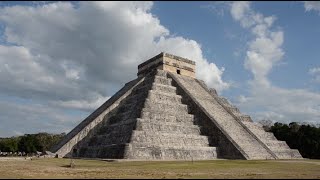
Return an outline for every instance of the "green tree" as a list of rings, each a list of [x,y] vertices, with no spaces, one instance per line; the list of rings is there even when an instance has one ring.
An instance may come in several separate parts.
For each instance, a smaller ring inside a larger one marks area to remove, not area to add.
[[[27,153],[33,153],[37,151],[38,142],[36,140],[34,136],[36,136],[31,134],[27,134],[23,136],[22,136],[19,142],[19,150]]]
[[[4,138],[0,140],[0,150],[4,152],[14,152],[18,151],[18,138],[14,137],[10,138]]]
[[[43,152],[49,150],[56,144],[66,135],[65,133],[57,134],[51,134],[43,132],[36,134],[26,134],[22,136],[16,137],[4,138],[0,138],[0,151],[5,152],[17,152],[17,151],[29,153],[39,151]]]
[[[290,125],[280,123],[276,123],[271,127],[270,131],[274,133],[275,137],[279,140],[281,140],[286,141],[289,147],[294,149],[298,149],[302,156],[306,158],[313,158],[320,159],[320,127],[318,127],[312,126],[307,124],[301,125],[295,122],[293,122],[289,124]]]

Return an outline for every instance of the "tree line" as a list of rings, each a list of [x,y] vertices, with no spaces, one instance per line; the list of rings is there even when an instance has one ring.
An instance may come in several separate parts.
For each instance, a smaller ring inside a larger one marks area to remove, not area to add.
[[[316,127],[315,125],[305,124],[300,124],[296,122],[292,122],[288,124],[276,122],[272,125],[264,125],[264,129],[267,131],[272,132],[278,140],[286,141],[286,142],[291,149],[298,149],[301,155],[305,158],[316,159],[320,159],[320,126]]]
[[[57,134],[51,134],[43,132],[42,133],[32,134],[26,134],[22,136],[6,138],[0,138],[0,151],[3,152],[19,152],[32,153],[50,151],[50,149],[62,139],[65,135],[65,133]]]
[[[307,124],[299,124],[295,122],[288,124],[281,123],[277,122],[273,124],[269,122],[264,122],[264,129],[269,132],[272,132],[278,140],[286,141],[289,147],[293,149],[298,149],[301,155],[305,158],[320,159],[320,128],[313,125]],[[26,134],[22,136],[17,137],[5,138],[0,138],[0,151],[5,152],[17,152],[34,153],[37,151],[44,152],[49,150],[63,138],[67,134],[63,133],[59,134],[37,133],[39,134]]]

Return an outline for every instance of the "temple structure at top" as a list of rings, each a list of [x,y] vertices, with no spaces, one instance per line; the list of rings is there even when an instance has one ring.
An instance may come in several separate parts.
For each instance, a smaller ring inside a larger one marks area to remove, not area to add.
[[[138,77],[140,77],[144,76],[152,71],[152,70],[157,69],[166,71],[190,77],[195,78],[195,62],[191,60],[174,55],[167,53],[161,52],[161,53],[154,57],[138,65],[138,74],[137,72]]]

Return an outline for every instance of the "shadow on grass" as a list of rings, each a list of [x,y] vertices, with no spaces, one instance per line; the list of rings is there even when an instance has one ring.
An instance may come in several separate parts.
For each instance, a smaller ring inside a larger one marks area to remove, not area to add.
[[[59,167],[70,168],[71,168],[71,165],[63,165],[61,166]]]

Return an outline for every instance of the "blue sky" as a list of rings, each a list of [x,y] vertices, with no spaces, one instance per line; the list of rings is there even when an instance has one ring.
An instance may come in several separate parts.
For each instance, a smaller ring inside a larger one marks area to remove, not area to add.
[[[206,2],[156,2],[152,11],[158,16],[162,24],[176,34],[193,39],[200,43],[206,57],[214,62],[220,67],[222,66],[227,68],[224,74],[224,78],[228,80],[244,82],[250,78],[251,74],[243,68],[243,61],[245,53],[241,50],[252,37],[249,36],[247,31],[242,28],[238,23],[233,20],[229,12],[221,4]],[[270,74],[270,78],[274,84],[287,88],[295,88],[308,87],[316,90],[320,90],[318,84],[310,83],[310,76],[307,71],[313,67],[318,67],[320,64],[319,40],[320,42],[320,22],[319,13],[315,11],[306,12],[302,2],[255,2],[251,4],[253,9],[267,16],[275,15],[277,19],[274,24],[275,28],[281,28],[284,32],[284,39],[283,48],[286,55],[282,58],[283,65],[274,68]],[[234,55],[237,51],[239,51],[239,56]]]
[[[0,137],[19,135],[26,133],[48,132],[55,133],[68,132],[110,97],[126,83],[136,77],[137,65],[162,51],[171,53],[194,60],[197,64],[197,78],[202,79],[210,86],[218,90],[219,94],[227,98],[244,113],[250,115],[254,121],[269,120],[288,123],[294,121],[320,124],[320,3],[315,2],[158,2],[61,2],[40,3],[36,2],[0,2]]]

